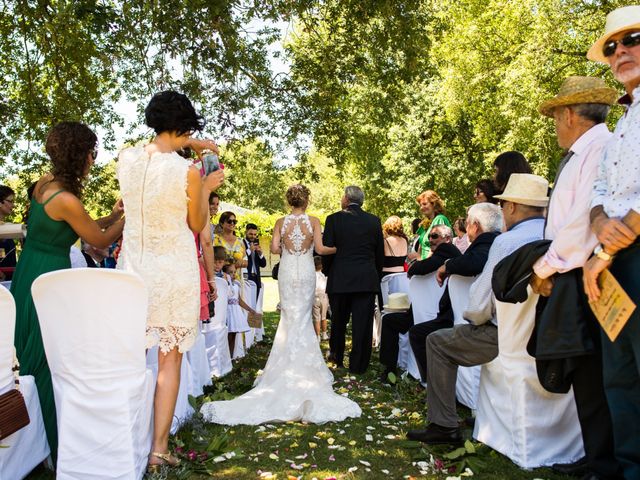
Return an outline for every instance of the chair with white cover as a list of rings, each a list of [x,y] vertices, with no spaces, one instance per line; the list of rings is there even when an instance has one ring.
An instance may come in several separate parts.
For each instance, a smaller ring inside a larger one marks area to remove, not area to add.
[[[417,275],[412,277],[409,281],[409,297],[412,306],[414,325],[435,319],[438,313],[440,300],[445,288],[445,284],[439,286],[436,277],[436,272],[425,275]],[[417,379],[421,379],[415,357],[409,343],[409,333],[400,336],[400,351],[406,348],[407,344],[409,349],[407,353],[407,370],[410,375]]]
[[[448,286],[454,317],[454,325],[465,324],[470,324],[463,316],[463,312],[467,307],[469,300],[469,292],[471,285],[477,277],[466,277],[458,275],[450,275],[448,282]],[[473,410],[477,409],[476,408],[480,378],[480,366],[458,368],[456,388],[456,396],[459,402]]]
[[[378,305],[378,309],[374,315],[373,336],[373,344],[376,348],[379,346],[381,338],[382,316],[384,315],[383,306],[388,303],[388,297],[390,293],[403,292],[408,293],[408,278],[405,272],[400,273],[390,274],[382,278],[381,283],[381,287],[382,305]],[[406,288],[403,289],[405,279],[407,283]]]
[[[51,272],[38,277],[32,285],[32,295],[39,319],[43,342],[51,373],[56,406],[59,440],[57,480],[129,479],[141,478],[144,473],[151,444],[152,412],[154,385],[152,373],[145,368],[145,337],[148,297],[144,282],[137,275],[109,269],[82,268]]]
[[[188,394],[196,397],[204,394],[203,386],[212,384],[211,375],[207,353],[204,334],[199,330],[193,346],[185,355],[187,362],[188,388],[187,387]]]
[[[534,468],[555,463],[571,463],[584,456],[580,425],[578,421],[573,392],[562,394],[548,393],[539,382],[534,358],[527,353],[526,346],[532,332],[535,320],[535,310],[538,297],[529,290],[529,297],[524,303],[512,304],[496,301],[499,349],[498,357],[491,362],[482,366],[474,434],[475,438],[503,454],[522,468]]]
[[[228,302],[228,284],[223,278],[215,277],[218,298],[215,301],[215,314],[211,319],[210,323],[206,324],[202,324],[202,329],[205,339],[205,343],[210,372],[213,377],[220,377],[227,374],[232,370],[232,366],[228,341],[228,332],[226,321]]]
[[[377,332],[374,324],[374,337],[377,333],[379,338],[381,333],[382,323],[385,312],[383,308],[388,302],[388,298],[391,293],[404,293],[409,294],[409,280],[406,272],[403,272],[386,275],[381,281],[381,289],[383,301],[382,312]],[[408,338],[408,334],[400,335],[399,343],[398,366],[404,370],[408,370],[411,361],[413,364],[413,368],[417,373],[417,366],[415,363],[415,359],[411,360],[409,359],[412,354]]]
[[[246,304],[255,310],[256,302],[257,287],[255,283],[251,280],[245,280],[243,288],[243,298]],[[250,330],[244,334],[245,338],[245,346],[246,350],[249,350],[253,344],[255,340],[255,329],[250,327]]]
[[[17,431],[0,442],[0,480],[19,480],[27,476],[34,468],[48,457],[50,452],[45,432],[38,394],[33,376],[29,375],[19,376],[20,389],[25,401],[30,421],[28,425]],[[0,395],[14,388],[14,376],[12,370],[14,358],[15,304],[12,294],[5,288],[0,285]]]

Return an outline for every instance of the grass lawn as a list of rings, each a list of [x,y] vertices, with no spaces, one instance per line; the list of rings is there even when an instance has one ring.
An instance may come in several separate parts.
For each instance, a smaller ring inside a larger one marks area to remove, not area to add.
[[[407,429],[421,428],[424,422],[424,389],[413,379],[399,379],[396,387],[384,386],[376,379],[381,374],[375,351],[371,366],[365,375],[351,376],[346,369],[333,369],[336,382],[334,387],[340,393],[346,394],[361,406],[364,414],[360,418],[322,425],[294,423],[230,427],[203,423],[198,415],[172,438],[172,447],[182,451],[183,463],[179,468],[145,476],[148,480],[171,479],[199,479],[212,478],[233,480],[250,479],[384,479],[443,479],[459,476],[460,471],[447,473],[448,468],[471,466],[475,478],[512,480],[539,479],[558,480],[571,478],[557,475],[547,468],[524,472],[505,457],[476,442],[467,442],[467,449],[456,450],[452,447],[425,447],[421,444],[404,440]],[[266,362],[279,318],[276,312],[266,312],[265,317],[266,340],[251,348],[247,356],[235,363],[232,372],[209,387],[202,398],[192,399],[197,409],[204,401],[234,398],[250,389],[257,372]],[[277,301],[276,283],[269,281],[266,286],[265,306],[273,307]],[[51,479],[52,475],[40,470],[31,474],[30,479]],[[469,410],[460,407],[460,417],[469,417]],[[325,354],[329,343],[322,342],[322,349]],[[471,428],[465,431],[466,439],[471,437]],[[436,462],[440,471],[436,474]]]

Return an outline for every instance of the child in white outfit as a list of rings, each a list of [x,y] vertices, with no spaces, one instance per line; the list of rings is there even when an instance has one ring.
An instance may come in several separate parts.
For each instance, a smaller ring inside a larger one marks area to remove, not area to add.
[[[327,315],[329,304],[328,296],[326,292],[327,277],[321,272],[321,257],[318,256],[314,257],[314,261],[316,272],[316,281],[315,300],[313,310],[313,318],[314,328],[319,340],[328,340],[327,329]]]
[[[244,302],[240,295],[241,287],[239,282],[234,280],[236,271],[236,267],[234,263],[226,262],[222,270],[229,287],[227,318],[228,336],[229,348],[232,359],[233,357],[236,335],[238,333],[249,331],[250,327],[247,321],[247,314],[243,311],[256,313],[253,309]]]

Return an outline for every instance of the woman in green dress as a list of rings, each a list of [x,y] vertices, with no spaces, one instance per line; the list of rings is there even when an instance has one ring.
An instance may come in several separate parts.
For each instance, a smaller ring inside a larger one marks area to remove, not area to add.
[[[426,190],[416,197],[416,201],[424,218],[419,228],[416,233],[419,239],[418,244],[418,252],[409,254],[407,260],[423,260],[431,255],[430,240],[431,230],[434,226],[443,224],[451,227],[450,221],[444,214],[444,204],[442,200],[436,192],[432,190]]]
[[[31,285],[39,275],[52,271],[70,268],[70,247],[80,237],[88,243],[97,247],[106,247],[121,236],[124,223],[122,215],[122,203],[118,202],[109,216],[96,221],[89,216],[80,200],[84,182],[97,155],[97,137],[86,125],[75,122],[64,122],[55,126],[50,132],[46,141],[46,151],[51,161],[51,171],[42,177],[37,183],[32,197],[28,222],[28,235],[11,283],[11,290],[16,302],[15,348],[21,366],[20,374],[34,376],[52,458],[55,464],[57,457],[57,437],[56,414],[51,376],[43,346],[39,323],[31,294]]]

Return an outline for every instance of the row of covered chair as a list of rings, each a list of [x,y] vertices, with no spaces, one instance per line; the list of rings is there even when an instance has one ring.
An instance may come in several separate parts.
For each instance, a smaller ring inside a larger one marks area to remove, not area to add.
[[[459,402],[469,407],[476,414],[473,437],[508,457],[515,463],[525,469],[570,461],[583,455],[583,446],[572,390],[567,394],[548,393],[539,383],[534,359],[525,349],[535,323],[535,308],[538,296],[531,293],[523,304],[507,304],[496,301],[496,317],[498,321],[499,354],[493,361],[481,366],[459,368],[455,394]],[[404,272],[383,277],[382,288],[384,301],[389,293],[403,292],[408,294],[413,308],[414,323],[434,320],[438,311],[438,303],[445,287],[437,285],[434,273],[423,276],[415,276],[408,280]],[[469,290],[475,278],[452,275],[447,280],[454,316],[454,325],[468,322],[462,317],[469,301]],[[398,365],[414,377],[419,378],[412,351],[406,338],[401,337]]]

